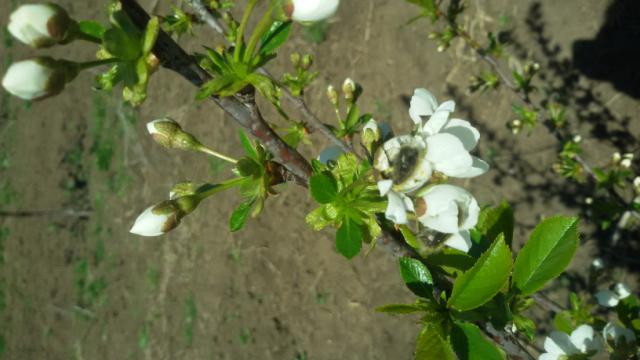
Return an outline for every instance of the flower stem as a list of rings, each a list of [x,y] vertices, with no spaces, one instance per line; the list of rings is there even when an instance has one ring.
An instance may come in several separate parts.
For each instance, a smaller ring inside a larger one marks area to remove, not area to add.
[[[247,179],[240,177],[238,177],[219,184],[213,184],[205,185],[207,188],[198,192],[196,195],[198,196],[198,202],[210,196],[222,191],[229,189],[238,185],[242,184]]]
[[[109,58],[111,59],[107,59],[92,61],[80,63],[76,63],[77,67],[78,65],[78,70],[83,70],[88,69],[94,67],[110,64],[117,62],[121,61],[120,60],[116,58]]]
[[[244,11],[240,25],[236,34],[236,38],[234,54],[234,58],[236,61],[240,61],[240,58],[244,40],[244,33],[249,19],[259,0],[249,0],[248,4]]]
[[[272,22],[272,18],[271,16],[274,9],[274,2],[271,2],[268,9],[254,30],[251,36],[246,49],[244,53],[244,57],[243,59],[245,63],[248,63],[251,58],[252,58],[255,48],[265,32],[268,31],[271,26]]]
[[[237,163],[237,160],[235,159],[215,151],[204,146],[202,146],[197,149],[202,152],[213,156],[228,162],[235,164]]]
[[[81,31],[78,30],[77,35],[76,33],[76,38],[82,40],[90,42],[97,44],[102,44],[102,40],[101,39],[85,33]]]

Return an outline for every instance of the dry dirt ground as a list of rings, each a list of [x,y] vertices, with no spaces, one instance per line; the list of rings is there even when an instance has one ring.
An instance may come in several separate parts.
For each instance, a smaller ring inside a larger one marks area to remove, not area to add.
[[[332,247],[333,232],[315,233],[304,224],[304,216],[314,205],[303,190],[290,186],[268,202],[265,213],[249,223],[243,231],[231,234],[227,229],[228,216],[239,200],[237,193],[224,193],[202,204],[178,229],[161,238],[139,238],[127,231],[142,208],[163,199],[172,185],[180,180],[215,181],[225,177],[219,165],[195,154],[168,151],[154,144],[143,129],[146,121],[169,114],[204,141],[223,152],[240,157],[236,127],[213,103],[193,101],[195,90],[175,74],[162,71],[152,78],[149,100],[135,112],[121,105],[116,96],[91,92],[92,74],[82,74],[61,96],[29,105],[3,94],[0,127],[0,190],[2,210],[61,210],[53,214],[1,218],[4,263],[2,267],[4,359],[325,359],[410,359],[418,329],[416,319],[397,318],[375,313],[373,308],[387,303],[413,300],[401,284],[396,263],[380,250],[347,262]],[[441,54],[427,37],[431,25],[425,20],[402,26],[416,14],[414,7],[399,0],[348,0],[343,3],[323,42],[315,45],[302,39],[300,28],[271,67],[275,74],[285,70],[292,50],[314,53],[321,75],[307,95],[310,106],[328,122],[334,119],[323,91],[330,82],[337,86],[349,75],[365,87],[361,107],[400,130],[409,128],[406,99],[416,87],[428,87],[441,99],[456,98],[459,117],[471,120],[484,130],[479,152],[492,160],[493,172],[468,184],[482,205],[508,199],[516,207],[520,243],[541,217],[557,213],[578,214],[583,210],[583,196],[569,183],[554,176],[551,169],[558,143],[541,128],[529,135],[511,136],[504,124],[513,118],[511,106],[517,99],[504,88],[495,93],[466,95],[469,77],[485,67],[457,42],[451,51]],[[517,53],[537,59],[545,69],[549,61],[570,61],[573,41],[594,38],[603,22],[608,0],[543,1],[535,11],[533,0],[471,0],[464,19],[474,35],[483,39],[487,31],[511,30],[519,45]],[[577,82],[608,110],[607,126],[616,127],[618,119],[631,119],[623,129],[636,139],[638,102],[603,82],[579,77]],[[624,261],[597,250],[591,224],[585,223],[584,244],[572,266],[573,273],[584,272],[593,256],[604,256],[621,265]],[[585,123],[577,128],[585,140],[588,159],[601,166],[614,150],[591,133],[592,125]],[[77,18],[104,19],[103,1],[58,1]],[[80,43],[45,52],[70,59],[89,59],[94,50]],[[214,45],[221,40],[210,29],[196,28],[196,39],[184,39],[185,46],[195,51],[203,43]],[[0,54],[5,63],[36,53],[32,50],[6,40]],[[544,53],[537,36],[527,25],[527,18],[543,24],[543,34],[558,52]],[[0,3],[0,21],[4,24],[15,0]],[[172,2],[143,0],[142,5],[165,11]],[[302,149],[311,157],[325,144],[315,137],[313,145]],[[561,81],[563,75],[549,71],[551,81]],[[88,219],[80,217],[86,209],[92,209]],[[548,331],[548,318],[539,324]]]

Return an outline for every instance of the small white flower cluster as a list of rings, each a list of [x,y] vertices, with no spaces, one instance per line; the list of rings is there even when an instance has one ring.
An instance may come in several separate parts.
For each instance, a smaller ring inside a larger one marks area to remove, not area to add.
[[[612,160],[613,164],[618,165],[624,168],[630,168],[632,164],[634,158],[634,154],[632,153],[626,153],[622,155],[618,152],[615,152],[612,156]]]
[[[631,292],[630,288],[625,284],[619,283],[614,286],[613,290],[604,290],[598,291],[595,295],[598,302],[601,306],[608,307],[616,307],[620,301],[630,296]]]
[[[427,228],[449,235],[444,244],[467,253],[471,246],[469,230],[476,225],[480,209],[476,200],[469,192],[460,187],[447,184],[432,184],[433,180],[447,177],[462,178],[472,178],[483,174],[490,168],[486,162],[469,154],[479,142],[480,134],[468,121],[449,117],[456,107],[453,100],[438,104],[435,98],[427,89],[416,89],[410,103],[409,114],[414,123],[414,131],[410,134],[397,136],[387,140],[379,147],[374,156],[374,166],[381,176],[378,186],[381,195],[388,197],[388,205],[385,214],[386,218],[397,224],[408,224],[409,213],[414,213],[418,221]],[[377,124],[372,119],[365,127],[365,131],[377,131]]]
[[[603,351],[604,347],[603,339],[614,349],[624,344],[630,345],[637,341],[634,331],[611,322],[608,322],[602,330],[602,337],[599,336],[590,325],[583,324],[577,327],[570,335],[564,332],[558,331],[554,331],[545,339],[544,346],[545,353],[541,354],[537,360],[561,360],[571,358],[589,358],[594,356]]]

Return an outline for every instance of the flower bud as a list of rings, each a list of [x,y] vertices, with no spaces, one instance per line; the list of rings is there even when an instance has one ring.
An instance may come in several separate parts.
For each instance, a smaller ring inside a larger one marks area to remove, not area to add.
[[[623,158],[620,162],[620,166],[624,168],[630,168],[632,164],[632,159],[628,158]]]
[[[294,21],[303,22],[316,22],[325,20],[334,15],[338,8],[340,1],[338,0],[291,0],[287,2],[286,1],[284,10],[287,16],[291,17]]]
[[[338,106],[339,102],[339,97],[338,93],[335,88],[331,85],[330,84],[327,88],[327,96],[332,104],[335,106]]]
[[[2,82],[2,86],[10,93],[25,100],[38,100],[59,94],[64,88],[66,83],[72,80],[77,75],[78,71],[77,66],[70,62],[45,57],[41,57],[22,61],[11,64],[4,76]]]
[[[203,148],[201,143],[192,135],[182,130],[181,125],[174,120],[169,118],[162,118],[147,123],[147,129],[157,143],[167,148],[172,148],[197,151]]]
[[[581,142],[582,140],[582,139],[581,135],[578,135],[578,134],[574,136],[572,140],[573,140],[574,144],[575,142],[576,144]]]
[[[131,233],[143,236],[158,236],[166,233],[172,230],[178,226],[182,218],[193,211],[197,206],[200,200],[195,196],[184,196],[173,200],[167,200],[146,209],[138,216],[134,224],[130,230]]]
[[[640,176],[636,176],[633,181],[633,185],[636,191],[636,192],[640,192]]]
[[[12,35],[20,41],[30,46],[37,48],[49,47],[58,44],[63,44],[72,40],[77,30],[77,23],[69,17],[66,11],[58,5],[47,3],[45,4],[28,4],[18,7],[10,16],[10,21],[7,28]]]
[[[612,162],[615,164],[619,163],[621,161],[622,157],[620,153],[619,152],[615,152],[612,156]]]
[[[350,78],[348,78],[343,82],[342,89],[343,93],[346,100],[350,102],[354,100],[355,96],[356,89],[356,85],[354,81]]]
[[[376,143],[382,139],[382,132],[376,121],[374,119],[370,119],[364,126],[362,132],[362,140],[363,144],[366,148],[371,150],[372,146]]]
[[[301,59],[301,55],[299,53],[295,52],[290,55],[290,57],[291,63],[295,66],[293,67],[298,67],[300,63]]]
[[[196,194],[197,191],[200,186],[192,182],[186,181],[187,182],[182,182],[175,184],[169,193],[169,199],[172,200],[182,197]]]
[[[301,66],[303,70],[308,70],[311,66],[313,62],[313,58],[312,55],[308,54],[305,54],[302,58]]]

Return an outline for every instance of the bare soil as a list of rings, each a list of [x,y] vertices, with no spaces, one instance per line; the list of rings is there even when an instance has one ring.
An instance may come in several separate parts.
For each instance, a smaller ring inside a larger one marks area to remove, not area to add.
[[[92,93],[92,74],[84,73],[58,97],[29,105],[5,96],[0,128],[0,147],[9,161],[0,171],[4,210],[74,210],[68,214],[0,218],[0,225],[11,232],[4,240],[2,274],[6,304],[0,329],[6,340],[5,359],[383,359],[410,359],[419,327],[416,320],[376,314],[373,308],[389,303],[414,301],[409,291],[402,286],[395,261],[380,250],[348,262],[334,251],[332,231],[314,233],[303,222],[314,203],[303,190],[290,185],[268,202],[264,213],[236,234],[228,231],[228,216],[241,199],[234,193],[224,193],[204,203],[172,233],[158,238],[139,238],[127,232],[140,210],[164,198],[173,184],[181,180],[213,181],[225,178],[204,156],[161,149],[146,135],[145,122],[169,114],[206,143],[224,153],[240,157],[236,125],[211,103],[194,101],[195,89],[172,72],[160,71],[151,81],[149,100],[135,112],[121,105],[116,95]],[[365,87],[361,108],[390,123],[398,131],[409,128],[406,99],[416,87],[429,87],[440,99],[455,98],[459,117],[470,120],[484,131],[479,152],[492,161],[493,172],[467,183],[482,205],[507,199],[515,206],[520,245],[541,217],[553,214],[584,214],[584,192],[551,172],[558,144],[541,126],[529,135],[512,136],[504,125],[513,118],[511,107],[518,99],[504,87],[493,93],[466,94],[469,78],[486,67],[457,41],[451,50],[441,54],[427,37],[431,26],[425,19],[405,25],[416,13],[414,6],[398,0],[344,1],[323,42],[315,45],[302,39],[300,26],[271,70],[278,75],[287,69],[291,51],[312,53],[322,74],[306,95],[310,106],[328,123],[334,118],[323,91],[328,84],[339,85],[348,75]],[[484,40],[487,31],[510,31],[520,54],[539,61],[552,83],[563,84],[562,71],[553,71],[564,61],[571,63],[573,41],[594,38],[603,23],[609,1],[579,0],[543,2],[535,13],[534,1],[472,0],[464,18],[473,35]],[[593,120],[628,133],[634,140],[638,135],[638,101],[615,90],[611,84],[578,76],[579,91],[590,91],[595,100],[571,111],[604,115]],[[593,256],[602,256],[621,267],[613,275],[624,281],[626,263],[598,246],[593,224],[585,223],[582,246],[571,268],[572,274],[585,273]],[[575,130],[583,136],[587,158],[598,166],[606,163],[614,150],[608,140],[595,135],[593,122],[584,121]],[[58,1],[77,18],[104,19],[103,1]],[[41,51],[70,59],[89,59],[94,51],[82,43]],[[211,30],[198,26],[195,37],[181,41],[190,50],[222,41]],[[5,42],[0,55],[6,61],[34,55],[36,51]],[[543,25],[542,33],[555,52],[545,52],[545,44],[526,22],[533,17]],[[324,140],[315,135],[313,145],[302,147],[305,154],[313,157],[324,145]],[[144,0],[143,6],[167,10],[172,2]],[[2,1],[0,14],[8,14],[16,1]],[[540,322],[542,331],[549,330],[549,317]],[[628,150],[637,150],[637,143],[627,143]],[[106,165],[98,163],[101,157],[110,159]],[[89,219],[78,216],[90,209]],[[4,183],[11,185],[8,199]]]

